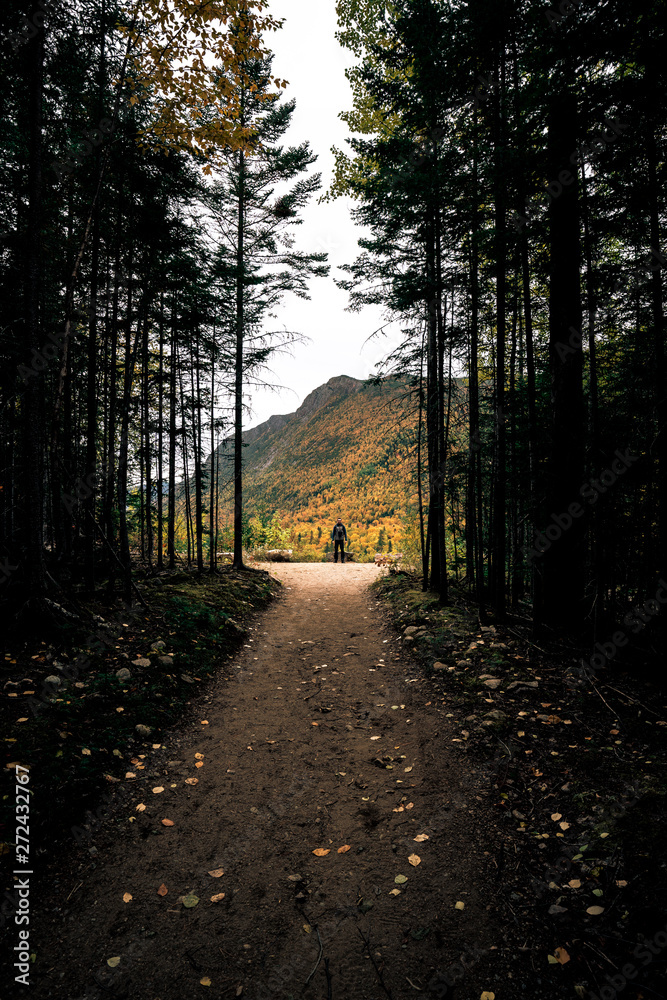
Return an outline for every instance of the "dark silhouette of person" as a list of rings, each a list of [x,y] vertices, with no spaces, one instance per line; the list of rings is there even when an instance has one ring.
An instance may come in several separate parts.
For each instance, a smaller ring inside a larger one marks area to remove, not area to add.
[[[340,547],[341,557],[341,562],[345,563],[345,553],[344,544],[347,539],[347,533],[341,518],[339,516],[333,528],[331,537],[334,542],[334,562],[338,562],[338,552]]]

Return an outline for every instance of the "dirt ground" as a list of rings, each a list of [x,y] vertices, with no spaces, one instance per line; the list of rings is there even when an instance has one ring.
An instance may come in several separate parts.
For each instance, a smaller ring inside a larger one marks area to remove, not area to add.
[[[432,703],[415,666],[401,656],[396,634],[385,626],[369,585],[379,570],[366,564],[283,564],[270,567],[286,589],[255,623],[242,652],[222,666],[217,681],[191,707],[192,715],[156,749],[147,744],[146,757],[115,793],[110,817],[90,844],[76,845],[41,875],[40,912],[31,942],[37,952],[30,995],[37,998],[175,1000],[192,995],[284,1000],[374,1000],[429,996],[477,1000],[486,989],[502,1000],[508,973],[495,965],[502,934],[493,907],[494,854],[481,812],[483,778],[468,771],[449,749],[450,705]]]

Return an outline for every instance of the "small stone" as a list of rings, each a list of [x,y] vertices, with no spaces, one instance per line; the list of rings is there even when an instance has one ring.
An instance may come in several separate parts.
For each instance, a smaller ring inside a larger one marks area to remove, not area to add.
[[[162,666],[168,667],[173,666],[173,659],[170,655],[165,655],[158,658],[159,662]]]
[[[179,676],[181,676],[181,680],[189,684],[194,684],[194,679],[188,674],[184,673]]]
[[[131,677],[131,673],[129,669],[125,667],[121,667],[116,673],[116,677],[121,681],[128,681]]]
[[[50,675],[46,677],[44,684],[55,688],[59,688],[62,684],[62,679],[56,675]]]
[[[148,726],[141,724],[137,724],[135,727],[135,731],[142,736],[150,736],[153,731],[153,727]]]
[[[443,671],[448,670],[448,665],[442,662],[438,661],[433,664],[432,669],[436,671]]]
[[[493,690],[499,688],[501,684],[501,679],[497,678],[491,678],[484,681],[484,685]]]
[[[502,721],[507,718],[507,714],[500,710],[495,709],[486,713],[486,718],[496,721]]]
[[[150,659],[143,657],[140,657],[132,662],[133,665],[139,667],[147,667],[151,665]]]
[[[464,660],[457,661],[456,666],[460,668],[465,668],[469,666],[472,666],[472,661],[468,659],[462,659]]]
[[[165,642],[161,640],[157,640],[153,645],[154,650],[164,650],[165,646]]]

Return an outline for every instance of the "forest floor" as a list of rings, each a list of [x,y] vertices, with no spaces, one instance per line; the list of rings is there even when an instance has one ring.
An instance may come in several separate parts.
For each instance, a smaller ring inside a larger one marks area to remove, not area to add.
[[[659,997],[665,969],[665,904],[664,787],[654,769],[664,761],[664,706],[628,710],[616,711],[568,680],[565,669],[499,626],[480,626],[474,609],[460,602],[444,609],[400,575],[380,579],[373,565],[281,564],[270,570],[284,585],[279,597],[246,628],[246,642],[187,704],[181,721],[135,753],[122,780],[112,783],[105,816],[36,862],[31,992],[36,998],[172,1000],[193,994],[261,1000],[401,1000],[422,995],[460,1000],[571,997]]]

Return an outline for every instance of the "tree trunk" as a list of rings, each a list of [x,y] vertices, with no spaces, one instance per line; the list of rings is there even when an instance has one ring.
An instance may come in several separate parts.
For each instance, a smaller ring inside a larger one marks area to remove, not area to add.
[[[586,425],[583,392],[582,318],[580,292],[580,250],[578,176],[576,170],[557,198],[550,199],[549,214],[550,284],[549,293],[549,349],[551,380],[552,441],[546,493],[547,503],[544,512],[548,546],[541,557],[543,564],[543,586],[538,607],[538,619],[548,625],[575,628],[583,619],[584,568],[585,564],[583,518],[570,515],[567,510],[571,504],[578,503],[585,476],[584,447]],[[555,94],[550,113],[548,133],[550,176],[556,177],[569,158],[577,132],[577,100],[568,94]]]

